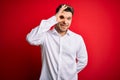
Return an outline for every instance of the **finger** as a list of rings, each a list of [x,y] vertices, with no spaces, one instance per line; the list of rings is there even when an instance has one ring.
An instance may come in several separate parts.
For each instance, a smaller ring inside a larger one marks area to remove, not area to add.
[[[64,11],[68,6],[67,5],[63,5],[60,10],[60,12]]]
[[[66,9],[68,6],[64,4],[62,7],[64,9]]]

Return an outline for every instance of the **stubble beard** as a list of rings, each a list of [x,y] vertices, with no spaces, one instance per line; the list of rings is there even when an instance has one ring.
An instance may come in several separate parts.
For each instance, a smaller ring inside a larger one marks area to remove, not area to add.
[[[68,26],[64,24],[65,25],[61,24],[57,23],[59,24],[56,24],[55,29],[56,29],[58,33],[66,33],[68,29]]]

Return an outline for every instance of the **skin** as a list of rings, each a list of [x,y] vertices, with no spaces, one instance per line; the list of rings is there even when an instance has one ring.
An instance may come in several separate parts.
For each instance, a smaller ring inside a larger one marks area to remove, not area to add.
[[[60,9],[56,15],[56,18],[58,22],[55,26],[56,31],[62,36],[64,36],[69,28],[71,24],[72,20],[72,13],[71,12],[67,12],[63,10],[67,8],[66,4],[65,6],[64,4]]]

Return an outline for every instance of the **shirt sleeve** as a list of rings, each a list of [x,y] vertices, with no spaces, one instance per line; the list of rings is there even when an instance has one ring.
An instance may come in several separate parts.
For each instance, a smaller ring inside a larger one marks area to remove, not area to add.
[[[57,17],[53,16],[52,17],[46,20],[42,20],[39,26],[38,26],[33,29],[32,29],[30,33],[28,33],[26,38],[28,42],[32,45],[42,45],[45,37],[45,33],[54,25],[57,23],[56,18]]]
[[[81,70],[83,70],[87,64],[88,60],[88,57],[86,47],[82,37],[81,37],[78,50],[77,51],[77,70],[78,74]]]

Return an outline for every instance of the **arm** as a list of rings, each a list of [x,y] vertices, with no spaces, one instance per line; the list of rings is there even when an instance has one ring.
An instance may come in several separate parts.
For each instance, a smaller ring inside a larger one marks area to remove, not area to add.
[[[52,17],[46,20],[42,20],[40,24],[40,25],[33,29],[32,29],[30,33],[28,33],[27,37],[26,37],[28,42],[33,45],[39,45],[43,43],[45,36],[44,37],[46,31],[47,32],[51,27],[57,23],[56,18],[55,16]]]
[[[63,5],[57,13],[56,15],[52,17],[47,20],[42,20],[39,26],[33,29],[32,30],[27,36],[27,40],[30,44],[35,45],[39,45],[43,44],[43,43],[45,36],[45,32],[46,32],[54,25],[59,22],[61,22],[60,16],[64,10],[65,8],[66,10],[67,6]]]
[[[78,51],[77,52],[77,70],[78,74],[82,69],[83,71],[83,67],[84,69],[87,64],[88,60],[88,59],[86,47],[84,42],[82,38],[81,38]]]

